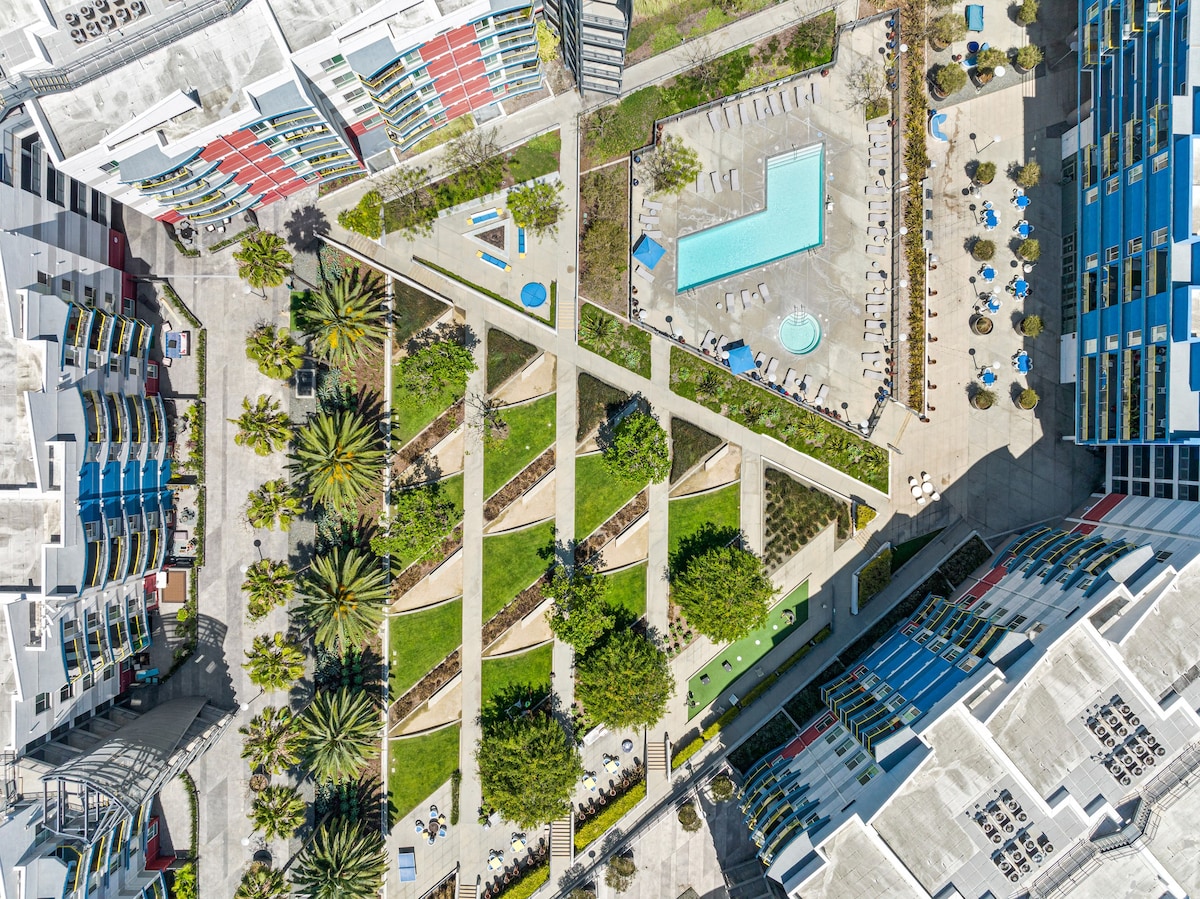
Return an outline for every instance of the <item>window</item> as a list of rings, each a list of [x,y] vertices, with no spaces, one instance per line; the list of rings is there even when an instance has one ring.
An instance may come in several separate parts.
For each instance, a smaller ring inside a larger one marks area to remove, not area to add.
[[[345,65],[346,61],[343,55],[339,54],[321,62],[320,65],[325,72],[329,72],[343,65]]]
[[[1152,245],[1157,246],[1165,245],[1167,243],[1168,235],[1168,229],[1164,227],[1155,230],[1152,233],[1151,239]]]
[[[1093,354],[1097,352],[1098,348],[1098,341],[1094,338],[1086,339],[1084,343],[1084,354]]]
[[[1128,171],[1127,181],[1130,185],[1141,181],[1143,174],[1143,165],[1139,163]]]
[[[1156,156],[1152,161],[1152,171],[1156,173],[1160,171],[1166,167],[1168,162],[1168,152],[1164,152]]]
[[[1126,340],[1128,345],[1139,345],[1142,341],[1142,332],[1139,328],[1134,330],[1130,330],[1127,334]]]
[[[1105,346],[1106,350],[1115,350],[1119,348],[1119,335],[1108,335],[1105,339]]]
[[[258,122],[249,126],[248,130],[250,130],[253,134],[258,135],[267,130],[270,126],[265,122]]]
[[[56,169],[51,162],[47,159],[46,173],[47,199],[59,206],[63,206],[65,202],[65,175]]]
[[[348,72],[337,76],[332,82],[337,89],[356,82],[358,79],[354,72]]]
[[[1200,448],[1184,446],[1178,448],[1178,480],[1193,482],[1200,481]]]
[[[1098,254],[1091,254],[1085,258],[1085,269],[1095,269],[1098,265]]]
[[[48,692],[38,693],[35,699],[35,714],[41,714],[49,710],[51,703],[51,698]]]
[[[67,279],[63,279],[61,282],[61,292],[70,297],[73,293],[73,282]]]
[[[99,168],[102,173],[106,174],[110,174],[119,168],[119,162],[115,160],[102,164]]]
[[[70,207],[71,211],[81,215],[87,215],[87,186],[73,179],[71,181],[71,198]]]
[[[1098,198],[1098,187],[1092,186],[1094,187],[1089,188],[1086,195],[1086,204],[1093,204]]]
[[[41,195],[42,149],[39,136],[34,134],[21,139],[21,187],[28,192]]]
[[[1106,195],[1110,195],[1114,193],[1119,189],[1120,183],[1119,177],[1113,178],[1106,182],[1105,188],[1106,190]]]
[[[361,87],[344,94],[343,99],[347,102],[354,102],[366,94],[365,89]]]
[[[847,738],[835,748],[835,752],[839,757],[845,754],[850,748],[853,742],[852,738]]]
[[[1154,325],[1151,330],[1151,343],[1157,343],[1162,342],[1167,340],[1168,333],[1166,325]]]
[[[1129,240],[1127,243],[1127,255],[1134,255],[1142,251],[1143,242],[1141,237],[1137,237]]]
[[[368,101],[354,108],[352,114],[356,116],[362,115],[368,112],[374,108],[374,102]]]
[[[91,189],[91,217],[93,221],[103,225],[107,225],[107,197],[96,189]]]
[[[1113,245],[1105,249],[1105,257],[1106,263],[1116,262],[1119,258],[1120,254],[1119,246]]]
[[[39,271],[37,274],[37,284],[44,286],[49,286],[51,283],[51,278],[49,274],[45,272]]]
[[[361,124],[368,129],[376,127],[381,124],[383,120],[382,115],[377,115],[365,120]]]
[[[60,702],[67,702],[73,695],[73,684],[68,683],[59,690]]]

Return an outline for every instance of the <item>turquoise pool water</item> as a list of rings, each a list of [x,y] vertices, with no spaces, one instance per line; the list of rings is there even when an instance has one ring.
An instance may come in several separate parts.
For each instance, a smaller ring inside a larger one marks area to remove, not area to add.
[[[782,322],[779,329],[779,339],[783,346],[790,352],[796,355],[805,355],[815,350],[820,343],[821,337],[821,330],[819,322],[813,314],[806,312],[790,313]]]
[[[823,145],[817,144],[769,158],[766,164],[766,206],[764,210],[680,237],[677,243],[677,293],[735,274],[753,269],[821,244],[823,240],[824,216],[824,190]]]

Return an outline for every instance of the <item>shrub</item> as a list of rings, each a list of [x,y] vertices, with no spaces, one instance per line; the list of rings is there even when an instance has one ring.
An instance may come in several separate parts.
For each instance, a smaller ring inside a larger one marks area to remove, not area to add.
[[[939,92],[945,96],[952,94],[962,89],[967,84],[967,75],[964,69],[955,62],[948,65],[943,65],[938,68],[934,76],[934,82]]]
[[[993,72],[995,68],[1008,64],[1008,56],[1004,51],[997,48],[990,47],[977,52],[975,59],[975,65],[977,72],[984,74]]]
[[[856,506],[855,521],[855,526],[859,531],[869,525],[877,515],[876,509],[861,503]]]
[[[974,180],[978,183],[984,185],[989,184],[994,180],[997,170],[995,162],[977,162],[974,171]]]
[[[543,885],[548,881],[550,873],[549,864],[545,863],[533,868],[526,868],[518,881],[506,888],[503,893],[505,899],[527,899],[535,893]]]
[[[625,892],[631,885],[638,868],[633,859],[627,856],[614,856],[608,864],[605,880],[606,884],[616,892]]]
[[[883,550],[865,565],[858,575],[858,597],[860,609],[891,583],[891,571],[892,549]]]
[[[1017,401],[1018,406],[1025,410],[1031,410],[1036,406],[1040,399],[1036,391],[1031,388],[1025,388],[1019,395]]]
[[[995,404],[996,396],[993,391],[986,389],[979,389],[973,394],[971,399],[972,403],[977,409],[984,410],[990,408]]]
[[[1029,44],[1021,47],[1016,51],[1015,58],[1016,65],[1022,69],[1028,71],[1037,67],[1044,60],[1043,51],[1036,45]]]
[[[930,40],[936,45],[944,47],[965,37],[966,31],[965,21],[962,14],[947,13],[934,20],[931,24],[929,34]]]
[[[1030,262],[1036,262],[1040,257],[1040,242],[1035,238],[1027,238],[1020,243],[1017,251],[1019,256]]]
[[[1016,23],[1022,26],[1026,27],[1033,24],[1037,21],[1039,10],[1039,4],[1038,0],[1023,0],[1017,8],[1016,17]]]
[[[689,759],[703,748],[707,739],[701,736],[694,739],[679,749],[672,755],[671,764],[672,771],[685,763]]]
[[[677,811],[677,817],[685,832],[692,833],[701,829],[702,822],[693,802],[689,801],[681,805]]]
[[[383,208],[383,200],[378,191],[367,191],[355,207],[340,212],[338,216],[338,222],[342,227],[372,239],[379,239],[383,232],[382,212]]]
[[[1035,161],[1029,161],[1019,169],[1015,179],[1018,185],[1025,189],[1029,189],[1035,187],[1040,183],[1041,175],[1041,171],[1040,164]]]
[[[732,798],[735,792],[735,786],[730,778],[726,774],[722,774],[715,777],[710,783],[710,790],[713,799],[718,802],[722,802],[727,801]]]
[[[976,260],[984,262],[992,260],[995,255],[995,245],[993,241],[981,238],[977,238],[973,243],[971,253]]]
[[[1021,330],[1024,335],[1031,338],[1037,338],[1044,330],[1044,323],[1040,316],[1033,314],[1025,317],[1021,323]]]
[[[644,798],[647,791],[645,781],[642,780],[632,786],[627,792],[608,803],[601,812],[576,829],[574,840],[576,852],[581,851],[605,833]]]

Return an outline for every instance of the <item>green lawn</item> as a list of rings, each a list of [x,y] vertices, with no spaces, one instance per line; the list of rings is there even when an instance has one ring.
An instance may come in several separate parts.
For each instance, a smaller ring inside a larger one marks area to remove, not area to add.
[[[510,175],[517,183],[528,181],[559,170],[559,155],[561,148],[561,134],[556,130],[532,138],[512,151],[507,160],[507,168]]]
[[[408,340],[427,327],[449,308],[445,303],[435,299],[424,292],[399,281],[393,281],[392,287],[394,300],[393,323],[394,340],[402,348]]]
[[[453,503],[456,511],[453,516],[453,524],[457,525],[462,520],[464,507],[463,475],[459,473],[445,478],[437,482],[444,496]],[[419,555],[415,553],[409,554],[395,554],[392,558],[393,571],[398,572],[403,570],[418,560]]]
[[[771,609],[767,623],[741,640],[730,645],[690,678],[688,688],[696,702],[689,710],[689,719],[700,713],[737,678],[757,664],[764,655],[808,619],[808,583],[807,579]],[[789,625],[783,617],[788,610],[794,614],[794,621]],[[726,671],[721,664],[727,660],[732,670]],[[708,684],[702,681],[707,676]]]
[[[608,586],[605,599],[608,604],[627,610],[634,618],[641,618],[646,612],[647,562],[636,565],[607,576]]]
[[[496,328],[489,328],[487,332],[486,376],[486,388],[489,392],[494,390],[509,377],[517,372],[537,354],[537,347],[514,337]]]
[[[389,630],[390,692],[393,698],[399,697],[462,643],[462,601],[458,599],[425,610],[392,617]]]
[[[409,392],[402,387],[401,367],[398,363],[393,365],[393,437],[397,446],[402,446],[419,434],[442,413],[463,396],[454,390],[443,391],[425,400],[414,400]]]
[[[492,714],[504,712],[503,706],[511,705],[517,692],[528,693],[536,702],[549,693],[551,688],[552,644],[547,644],[517,655],[496,659],[483,659],[482,664],[482,708],[485,718]]]
[[[488,621],[522,591],[547,570],[553,560],[554,522],[548,521],[515,532],[485,537],[483,541],[483,621]]]
[[[682,540],[694,534],[706,525],[711,524],[717,531],[740,530],[740,483],[736,482],[718,490],[693,497],[670,500],[668,522],[669,554],[673,556]]]
[[[929,533],[897,545],[893,549],[891,559],[891,570],[893,574],[897,571],[923,548],[940,534],[943,529],[939,528]]]
[[[490,497],[552,444],[556,435],[556,398],[554,393],[531,402],[502,410],[501,414],[508,426],[508,436],[499,446],[486,448],[484,454],[484,497]]]
[[[645,484],[633,484],[613,476],[605,469],[601,452],[576,458],[576,496],[575,539],[581,542],[621,508],[643,488]]]
[[[390,810],[393,823],[406,816],[439,788],[459,766],[460,725],[455,725],[424,735],[392,740],[390,745],[388,784]]]

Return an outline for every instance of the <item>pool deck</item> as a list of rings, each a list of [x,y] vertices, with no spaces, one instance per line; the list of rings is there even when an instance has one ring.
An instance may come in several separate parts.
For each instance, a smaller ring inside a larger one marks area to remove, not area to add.
[[[723,127],[715,133],[705,109],[672,121],[664,128],[698,152],[703,169],[701,192],[691,185],[678,196],[648,197],[662,205],[658,225],[643,225],[648,178],[632,188],[631,238],[635,242],[645,229],[662,231],[655,239],[668,251],[653,272],[653,284],[632,273],[631,281],[644,323],[699,347],[708,331],[731,340],[744,339],[754,352],[778,359],[777,380],[782,383],[790,367],[798,378],[808,375],[812,394],[823,384],[829,384],[826,407],[845,411],[851,421],[866,420],[881,382],[864,379],[862,353],[884,352],[885,344],[866,340],[866,297],[872,286],[891,284],[892,192],[868,196],[867,187],[879,179],[891,186],[893,161],[869,159],[870,136],[861,109],[853,107],[845,76],[865,64],[880,66],[878,49],[886,40],[883,20],[843,31],[838,58],[830,77],[810,76],[792,79],[740,101],[749,121],[729,127],[720,106],[716,106]],[[676,294],[677,238],[764,209],[767,158],[817,143],[824,144],[825,193],[833,208],[826,212],[822,246]],[[821,345],[802,358],[787,351],[779,340],[779,327],[786,316],[802,307],[819,318],[822,330]],[[876,253],[867,253],[869,202],[885,202],[889,236]],[[784,90],[790,94],[792,110],[758,119],[754,103]],[[891,292],[878,298],[887,305],[880,334],[892,338]],[[795,87],[806,93],[815,85],[820,102],[796,104]],[[888,271],[888,281],[867,282],[866,271]],[[733,190],[729,170],[737,168],[740,190]],[[715,171],[723,190],[714,194],[710,174]],[[770,302],[759,297],[759,283],[767,285]],[[732,312],[725,311],[726,293],[732,293]],[[748,291],[749,308],[743,308],[742,291]]]

